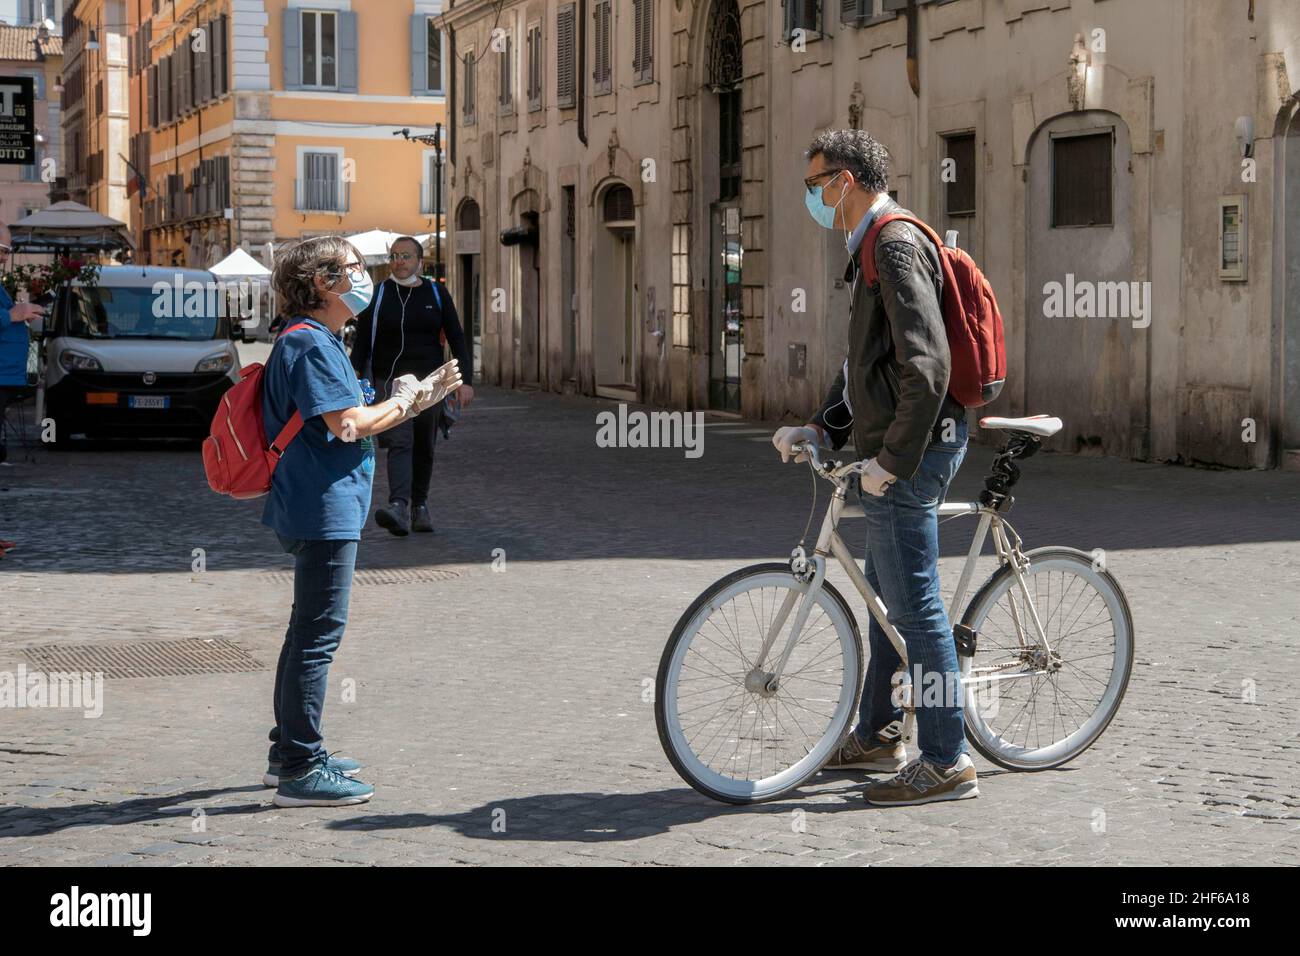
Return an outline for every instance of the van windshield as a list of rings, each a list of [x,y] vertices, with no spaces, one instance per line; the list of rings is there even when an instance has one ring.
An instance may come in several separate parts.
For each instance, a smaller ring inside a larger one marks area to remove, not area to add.
[[[175,315],[172,306],[170,295],[160,299],[148,286],[134,287],[99,286],[92,288],[71,288],[69,306],[65,314],[67,335],[80,338],[101,339],[139,338],[150,339],[210,340],[217,336],[219,317],[216,313],[194,316]]]

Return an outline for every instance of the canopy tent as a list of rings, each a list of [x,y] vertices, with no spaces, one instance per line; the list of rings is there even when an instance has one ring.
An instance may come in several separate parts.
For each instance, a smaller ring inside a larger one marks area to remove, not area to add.
[[[125,223],[104,215],[76,202],[62,201],[40,210],[9,224],[10,242],[15,252],[60,254],[78,251],[107,251],[117,249],[134,249],[135,245]]]
[[[344,237],[361,251],[367,265],[372,266],[386,264],[392,243],[404,234],[378,229],[373,229],[368,231]],[[412,236],[425,248],[427,254],[432,245],[433,233],[424,233]],[[444,241],[446,237],[443,232],[441,235]]]
[[[216,264],[212,266],[208,270],[219,278],[239,278],[269,280],[272,272],[241,248],[237,248],[228,256]]]
[[[362,255],[367,265],[373,266],[387,263],[391,243],[402,236],[402,234],[379,229],[373,229],[368,231],[344,237],[355,246]]]

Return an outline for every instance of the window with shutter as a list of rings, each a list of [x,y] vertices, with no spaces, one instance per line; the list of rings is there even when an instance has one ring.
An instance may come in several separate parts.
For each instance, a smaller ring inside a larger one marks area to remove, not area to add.
[[[635,220],[635,207],[633,194],[630,188],[620,184],[612,187],[606,191],[603,200],[603,222],[608,225],[619,223],[628,223]]]
[[[154,64],[148,67],[148,88],[147,86],[149,126],[155,129],[159,124],[158,79],[158,66]]]
[[[840,0],[840,20],[841,24],[859,27],[883,12],[880,8],[880,0]]]
[[[594,44],[594,61],[593,78],[594,92],[598,95],[607,94],[612,91],[611,20],[611,0],[598,0],[594,12],[593,38]]]
[[[427,89],[432,92],[442,92],[443,87],[442,76],[442,33],[437,27],[435,18],[429,17],[427,21],[426,64],[426,77]]]
[[[806,40],[822,36],[822,0],[783,0],[784,5],[783,24],[783,37],[786,42],[792,41],[794,30],[802,30]]]
[[[543,59],[542,32],[540,23],[529,27],[528,34],[528,91],[529,111],[536,111],[542,108],[542,63]]]
[[[498,103],[502,112],[508,112],[513,107],[513,92],[512,35],[508,30],[505,36],[504,47],[499,54]]]
[[[229,93],[228,68],[228,17],[223,15],[210,22],[209,27],[210,38],[209,59],[211,97],[216,98]]]
[[[945,164],[945,174],[951,169],[951,175],[944,175],[945,189],[945,211],[948,216],[974,215],[976,208],[976,190],[975,133],[962,133],[944,136],[946,159],[953,161]]]
[[[1112,158],[1114,135],[1110,129],[1103,132],[1080,135],[1052,136],[1052,210],[1051,223],[1053,227],[1111,225],[1113,221]]]
[[[562,108],[573,108],[576,104],[576,48],[575,33],[576,7],[572,3],[558,11],[557,18],[557,105]]]
[[[302,86],[331,89],[337,86],[338,51],[337,46],[337,14],[325,11],[302,11],[301,16],[301,42]]]
[[[634,0],[634,48],[633,61],[634,85],[653,82],[653,43],[654,31],[653,0]]]
[[[462,96],[463,114],[463,122],[467,125],[473,125],[476,117],[477,79],[477,63],[476,54],[473,48],[468,48],[464,57],[464,88]]]
[[[299,182],[297,201],[297,208],[309,211],[334,211],[339,209],[338,154],[331,152],[313,152],[309,151],[302,154],[302,178]]]

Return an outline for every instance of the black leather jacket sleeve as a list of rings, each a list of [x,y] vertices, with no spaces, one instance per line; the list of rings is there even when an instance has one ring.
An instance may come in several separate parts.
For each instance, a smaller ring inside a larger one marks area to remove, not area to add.
[[[876,458],[879,465],[900,479],[913,476],[928,446],[947,391],[950,372],[950,355],[940,301],[936,265],[929,251],[921,248],[917,232],[903,222],[892,222],[882,229],[874,252],[879,279],[879,294],[889,323],[899,374],[897,403],[893,420],[884,434],[883,445]]]

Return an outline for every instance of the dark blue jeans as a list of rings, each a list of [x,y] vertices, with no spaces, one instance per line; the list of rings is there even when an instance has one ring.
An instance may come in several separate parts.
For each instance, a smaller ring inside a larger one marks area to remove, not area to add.
[[[931,441],[913,478],[896,480],[880,498],[858,491],[867,522],[866,580],[884,601],[890,621],[902,637],[908,652],[921,756],[934,763],[949,766],[965,751],[959,670],[950,623],[940,593],[937,562],[939,554],[937,510],[964,457],[967,444],[967,424],[960,421],[953,442]],[[873,616],[869,628],[869,659],[860,706],[858,735],[869,746],[872,735],[904,715],[894,698],[892,680],[901,659]]]
[[[285,551],[295,557],[294,601],[277,668],[273,696],[275,725],[270,734],[270,760],[281,764],[280,776],[286,780],[303,774],[316,761],[325,756],[321,724],[329,668],[346,626],[352,579],[359,541],[353,540],[297,540],[277,534]]]

